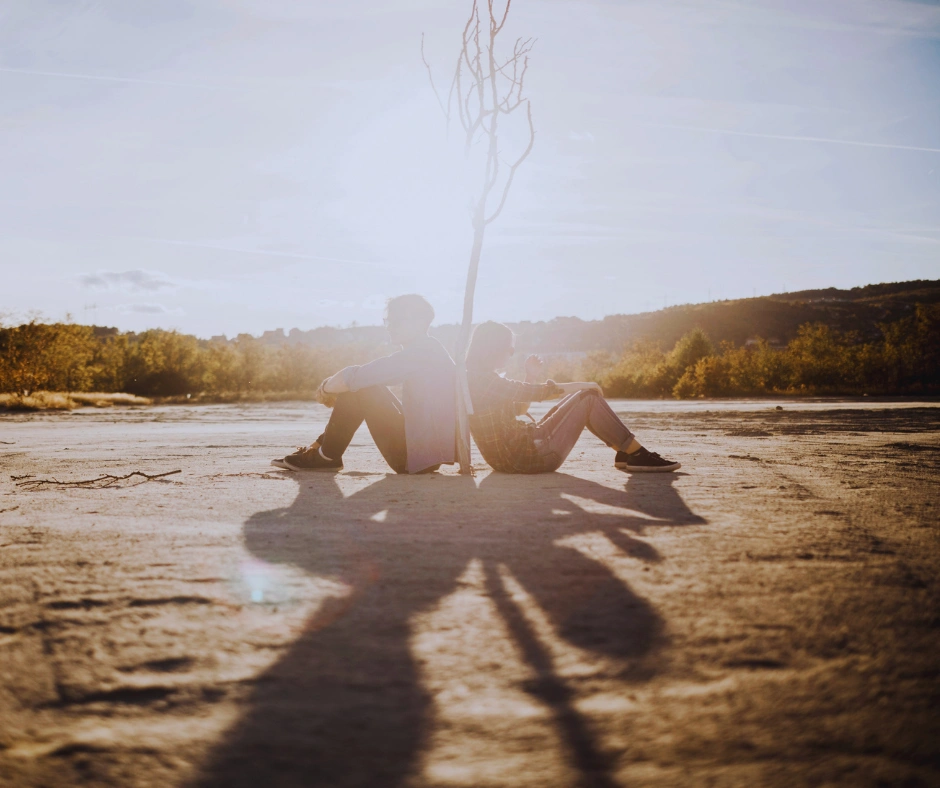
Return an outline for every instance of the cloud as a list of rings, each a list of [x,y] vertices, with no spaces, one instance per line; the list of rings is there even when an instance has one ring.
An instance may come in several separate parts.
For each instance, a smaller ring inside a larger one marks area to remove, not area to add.
[[[163,273],[138,269],[123,272],[101,271],[94,274],[82,274],[78,279],[85,288],[107,290],[121,290],[129,292],[154,292],[164,289],[173,289],[177,286]]]
[[[171,309],[161,304],[144,303],[138,304],[125,304],[114,307],[117,311],[125,314],[134,313],[138,314],[157,315],[183,314],[183,310],[179,308]]]

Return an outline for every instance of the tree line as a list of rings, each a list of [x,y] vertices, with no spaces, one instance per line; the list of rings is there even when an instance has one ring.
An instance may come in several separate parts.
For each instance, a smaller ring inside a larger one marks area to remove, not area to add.
[[[233,343],[211,342],[174,331],[155,329],[136,334],[126,333],[99,337],[91,326],[34,322],[0,330],[0,392],[26,396],[36,391],[76,392],[121,392],[150,397],[178,397],[202,395],[225,397],[268,393],[310,395],[325,377],[345,365],[365,362],[380,353],[380,346],[360,342],[334,346],[285,345],[270,347],[245,334]]]
[[[908,316],[879,326],[878,340],[862,339],[855,332],[841,332],[823,323],[804,324],[784,348],[762,340],[740,347],[726,341],[716,346],[700,328],[688,332],[668,351],[649,341],[639,341],[618,354],[594,352],[582,360],[550,363],[549,372],[556,380],[587,379],[600,383],[608,397],[639,398],[680,398],[818,394],[856,394],[889,395],[940,393],[940,305],[917,305]],[[151,397],[235,398],[270,395],[309,397],[321,380],[343,366],[357,364],[391,351],[390,347],[364,342],[325,346],[297,344],[267,345],[245,334],[232,343],[206,341],[173,331],[158,330],[100,336],[89,325],[32,323],[0,329],[0,392],[23,397],[37,391],[72,392],[122,392]]]
[[[783,395],[896,395],[940,393],[940,305],[916,305],[909,316],[879,326],[879,339],[863,341],[856,332],[841,332],[824,323],[810,323],[800,326],[795,337],[782,348],[761,339],[741,347],[725,341],[716,347],[700,328],[688,332],[668,352],[651,342],[637,342],[618,356],[592,353],[582,365],[583,376],[600,383],[607,397],[638,398],[684,398]]]

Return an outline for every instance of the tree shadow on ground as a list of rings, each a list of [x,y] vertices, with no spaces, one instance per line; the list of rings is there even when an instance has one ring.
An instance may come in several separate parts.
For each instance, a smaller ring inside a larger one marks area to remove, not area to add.
[[[476,558],[483,567],[487,592],[535,678],[522,688],[549,710],[574,767],[586,785],[611,786],[610,764],[573,705],[572,692],[553,671],[551,656],[506,586],[510,574],[538,604],[561,638],[581,648],[621,661],[624,681],[643,681],[655,672],[655,652],[663,643],[663,622],[653,608],[599,562],[557,541],[580,534],[600,533],[641,563],[660,560],[652,546],[636,537],[645,527],[701,523],[674,489],[675,475],[627,477],[623,488],[615,489],[564,473],[517,477],[491,473],[480,481],[453,475],[410,476],[387,475],[345,497],[335,476],[312,474],[299,477],[299,493],[291,507],[256,513],[244,525],[247,548],[265,562],[292,564],[311,574],[343,581],[353,592],[322,604],[285,656],[257,679],[247,716],[232,729],[209,758],[198,784],[206,786],[397,786],[413,776],[433,724],[430,695],[422,685],[410,642],[412,620],[454,591],[469,563]]]

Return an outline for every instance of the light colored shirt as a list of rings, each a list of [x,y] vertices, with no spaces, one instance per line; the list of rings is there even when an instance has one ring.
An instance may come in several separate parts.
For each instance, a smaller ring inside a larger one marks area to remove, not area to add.
[[[402,385],[402,408],[404,417],[408,473],[416,473],[434,465],[455,463],[457,425],[456,412],[456,370],[454,362],[440,342],[429,336],[424,336],[396,353],[360,366],[345,367],[323,383],[324,392],[335,394],[380,385],[385,386]]]

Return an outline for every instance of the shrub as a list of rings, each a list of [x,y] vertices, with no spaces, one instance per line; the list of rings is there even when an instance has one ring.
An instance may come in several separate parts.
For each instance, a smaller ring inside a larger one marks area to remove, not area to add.
[[[374,359],[382,349],[375,344],[301,345],[266,345],[244,333],[231,343],[206,342],[177,332],[160,330],[96,337],[92,328],[70,324],[45,324],[34,321],[16,327],[0,329],[0,392],[6,393],[5,404],[26,407],[71,407],[72,397],[30,396],[37,391],[73,393],[111,391],[146,396],[210,398],[262,398],[311,394],[322,379],[342,367]],[[619,354],[592,353],[582,360],[550,359],[546,375],[560,381],[582,379],[598,381],[608,396],[624,398],[750,396],[777,394],[923,393],[940,391],[940,305],[917,306],[906,318],[880,326],[881,340],[866,342],[818,323],[804,325],[785,349],[776,349],[764,340],[741,348],[725,343],[716,349],[700,328],[687,333],[667,352],[649,341],[636,342]],[[513,373],[521,375],[521,359]],[[107,401],[96,394],[93,403]]]

